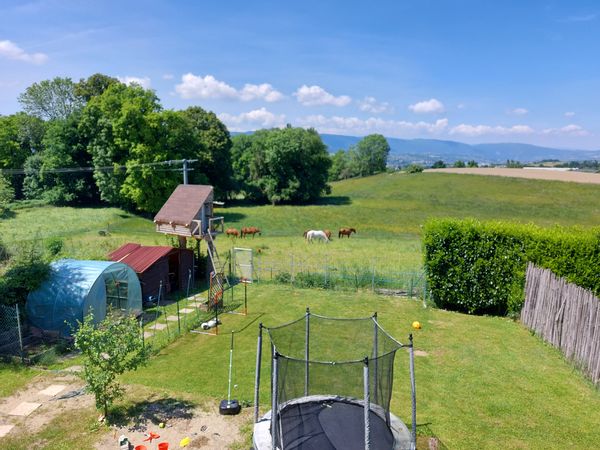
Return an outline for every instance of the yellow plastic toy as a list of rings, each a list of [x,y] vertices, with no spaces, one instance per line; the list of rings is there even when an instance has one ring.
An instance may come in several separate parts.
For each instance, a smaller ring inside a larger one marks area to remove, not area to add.
[[[412,327],[415,329],[421,329],[421,325],[420,322],[416,321],[415,320],[412,324]]]
[[[188,437],[184,437],[180,442],[180,447],[185,447],[189,445],[190,443],[190,438]]]

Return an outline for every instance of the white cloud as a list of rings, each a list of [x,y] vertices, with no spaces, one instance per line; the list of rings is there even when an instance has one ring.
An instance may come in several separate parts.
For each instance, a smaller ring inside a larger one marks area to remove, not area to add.
[[[167,74],[163,74],[162,77],[165,80],[170,80],[174,79],[174,75],[169,73],[165,73]]]
[[[280,100],[284,97],[282,93],[274,89],[272,85],[267,83],[264,83],[259,85],[251,84],[245,84],[243,88],[239,93],[239,98],[243,101],[247,101],[263,99],[268,102],[275,102]]]
[[[470,137],[475,137],[485,135],[503,135],[518,134],[516,135],[530,134],[535,133],[534,129],[527,125],[516,125],[511,127],[479,125],[460,124],[450,129],[449,135],[453,135],[457,134]]]
[[[0,56],[3,56],[9,59],[16,60],[39,65],[44,63],[48,60],[48,56],[43,53],[27,53],[10,40],[2,40],[0,43]]]
[[[525,108],[519,107],[520,108],[515,108],[510,111],[510,114],[514,115],[521,116],[528,114],[529,111]]]
[[[217,80],[213,75],[207,75],[203,77],[189,73],[182,75],[181,83],[176,85],[175,90],[182,98],[187,99],[199,98],[200,99],[235,99],[243,101],[262,100],[269,102],[274,102],[282,99],[283,95],[269,84],[265,83],[259,85],[251,84],[246,84],[240,91],[224,82]]]
[[[377,114],[382,113],[392,113],[394,110],[394,108],[390,106],[388,102],[378,102],[374,97],[368,96],[361,101],[358,101],[359,107],[360,110],[366,112]]]
[[[578,125],[574,124],[570,124],[559,128],[552,128],[544,129],[541,133],[548,135],[576,136],[589,136],[591,132],[589,132],[582,127]]]
[[[571,117],[575,116],[575,112],[571,111],[567,111],[569,112],[565,112],[564,115],[566,117]]]
[[[436,113],[442,113],[445,109],[443,103],[433,97],[432,99],[427,100],[415,103],[416,104],[409,105],[409,109],[415,113],[421,114]]]
[[[217,80],[211,75],[207,75],[204,77],[197,76],[191,73],[187,73],[182,76],[181,83],[175,86],[175,90],[182,98],[187,99],[199,98],[203,99],[234,98],[237,93],[236,89],[222,81]]]
[[[329,93],[319,86],[315,85],[311,86],[303,85],[293,94],[302,105],[308,106],[331,105],[341,107],[348,105],[351,101],[351,96],[343,95],[337,97]]]
[[[253,130],[261,128],[266,128],[281,127],[285,125],[285,114],[278,115],[271,112],[262,107],[262,108],[237,115],[235,115],[224,113],[218,115],[219,119],[223,121],[231,131],[242,131]]]
[[[347,117],[333,116],[329,117],[321,115],[313,115],[298,119],[299,124],[304,127],[312,127],[324,133],[343,134],[347,133],[357,135],[363,134],[378,133],[384,134],[391,137],[399,137],[421,133],[438,134],[444,131],[448,125],[448,119],[440,119],[435,122],[415,122],[388,120],[372,117],[366,119],[362,119],[355,117]]]
[[[126,85],[137,84],[144,88],[145,89],[149,89],[151,86],[151,81],[149,77],[148,77],[123,76],[125,77],[117,77],[120,82],[126,84]]]
[[[461,110],[466,108],[466,105],[464,103],[460,103],[457,105],[457,109]]]

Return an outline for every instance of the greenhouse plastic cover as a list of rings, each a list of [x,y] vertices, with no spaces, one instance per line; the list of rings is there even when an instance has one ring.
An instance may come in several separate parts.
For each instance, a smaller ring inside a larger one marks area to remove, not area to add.
[[[33,326],[46,331],[56,331],[65,336],[70,335],[77,325],[77,321],[83,322],[84,316],[92,312],[94,316],[94,322],[98,323],[105,318],[108,303],[116,310],[121,310],[136,314],[142,311],[141,287],[135,272],[126,264],[108,261],[95,261],[63,259],[52,263],[48,279],[35,291],[29,294],[26,307],[29,321]]]

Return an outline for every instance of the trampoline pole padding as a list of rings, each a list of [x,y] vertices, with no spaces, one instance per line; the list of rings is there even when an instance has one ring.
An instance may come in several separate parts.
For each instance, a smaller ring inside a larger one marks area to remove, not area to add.
[[[262,347],[262,330],[263,326],[261,322],[259,325],[259,331],[257,345],[256,369],[255,378],[254,404],[254,422],[257,423],[259,416],[259,398],[260,376],[261,367]]]
[[[272,450],[276,450],[278,425],[277,422],[279,418],[278,415],[278,400],[277,396],[278,386],[278,353],[275,351],[273,355],[272,362],[272,374],[273,378],[272,389],[272,398],[271,421],[271,428],[272,446]]]
[[[414,357],[414,352],[413,335],[409,333],[409,338],[410,344],[409,348],[410,368],[411,393],[412,405],[412,419],[411,417],[412,425],[412,449],[416,448],[416,385],[415,380]]]
[[[365,357],[363,370],[364,388],[364,428],[365,450],[370,450],[370,404],[369,381],[369,361],[368,357]]]
[[[305,381],[304,396],[309,396],[309,359],[310,355],[309,350],[310,326],[310,311],[308,307],[306,308],[305,333]]]

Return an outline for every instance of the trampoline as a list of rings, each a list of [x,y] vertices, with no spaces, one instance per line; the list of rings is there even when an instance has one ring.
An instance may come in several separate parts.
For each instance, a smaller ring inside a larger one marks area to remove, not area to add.
[[[313,314],[307,309],[305,316],[291,323],[271,328],[260,325],[257,349],[255,395],[255,420],[253,440],[255,450],[304,450],[415,449],[416,411],[412,336],[408,337],[411,344],[404,345],[395,340],[379,326],[376,314],[371,317],[358,319],[344,319],[330,318]],[[412,415],[412,431],[389,410],[393,379],[393,367],[396,350],[408,347],[411,381]],[[259,395],[263,329],[267,331],[271,345],[271,410],[259,418]]]

